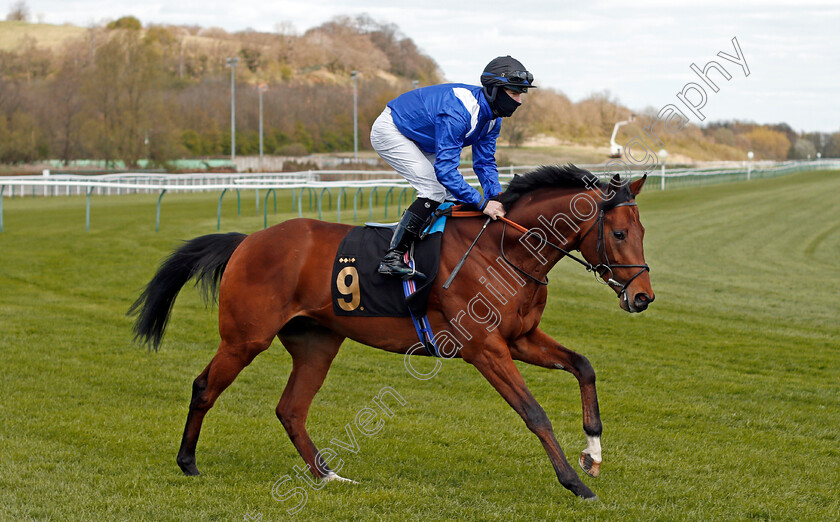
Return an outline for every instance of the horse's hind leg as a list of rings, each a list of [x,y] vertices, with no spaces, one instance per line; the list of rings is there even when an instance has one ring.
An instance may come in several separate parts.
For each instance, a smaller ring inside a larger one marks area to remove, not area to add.
[[[194,381],[191,401],[180,448],[176,459],[179,466],[186,475],[199,475],[196,464],[195,452],[204,416],[213,405],[219,396],[235,379],[243,368],[249,364],[258,354],[268,348],[273,338],[261,341],[252,341],[233,344],[223,340],[216,354],[206,368]]]
[[[562,369],[571,373],[577,378],[579,384],[583,414],[583,426],[588,442],[587,447],[582,451],[579,462],[583,470],[592,477],[599,476],[602,459],[600,439],[602,432],[602,426],[595,383],[596,379],[594,370],[586,357],[563,346],[538,328],[519,339],[513,344],[511,352],[514,358],[531,364],[553,369]]]
[[[286,386],[276,409],[277,416],[309,470],[315,477],[327,480],[344,480],[331,470],[312,441],[305,427],[305,423],[312,400],[323,384],[333,359],[336,355],[344,337],[308,319],[299,318],[292,321],[280,332],[279,337],[293,359],[293,368]]]

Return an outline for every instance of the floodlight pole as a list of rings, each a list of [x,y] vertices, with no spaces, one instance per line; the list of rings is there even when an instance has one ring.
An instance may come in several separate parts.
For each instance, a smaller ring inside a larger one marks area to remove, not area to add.
[[[267,89],[267,84],[263,83],[258,85],[259,111],[259,169],[262,170],[263,164],[263,94]]]
[[[226,66],[231,67],[231,161],[233,162],[236,156],[235,145],[235,69],[239,59],[237,58],[226,58]]]
[[[357,77],[360,73],[357,71],[352,71],[351,76],[353,84],[353,120],[354,142],[354,162],[358,160],[358,126],[357,103]]]

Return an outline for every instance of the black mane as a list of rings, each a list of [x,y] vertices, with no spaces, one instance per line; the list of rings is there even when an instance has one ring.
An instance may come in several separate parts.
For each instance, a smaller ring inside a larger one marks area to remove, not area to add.
[[[618,204],[633,199],[628,182],[623,182],[618,186],[598,180],[597,176],[586,170],[570,164],[564,166],[556,165],[543,166],[527,174],[514,176],[503,193],[499,195],[498,200],[508,209],[520,198],[528,193],[539,189],[552,187],[588,189],[598,187],[602,193],[607,194],[612,190],[615,194],[609,199],[601,202],[601,209],[608,210]]]

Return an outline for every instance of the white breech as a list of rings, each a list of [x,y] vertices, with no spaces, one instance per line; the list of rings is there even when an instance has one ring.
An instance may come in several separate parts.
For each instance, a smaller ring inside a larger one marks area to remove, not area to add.
[[[371,129],[370,138],[373,148],[393,169],[407,180],[411,186],[417,190],[418,197],[431,199],[440,203],[452,198],[450,192],[438,182],[434,169],[435,157],[434,153],[426,153],[419,148],[416,143],[403,135],[394,124],[390,107],[386,107],[375,121]]]

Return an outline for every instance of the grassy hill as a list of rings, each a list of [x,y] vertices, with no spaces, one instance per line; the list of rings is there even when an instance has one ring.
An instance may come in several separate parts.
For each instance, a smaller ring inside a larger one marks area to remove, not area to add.
[[[28,39],[32,39],[39,46],[51,49],[59,49],[70,40],[83,36],[88,29],[71,25],[60,25],[42,24],[14,21],[0,21],[0,50],[13,50],[20,47]]]

